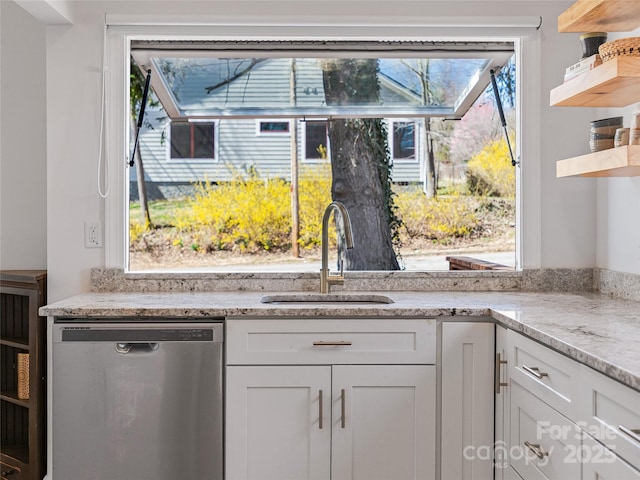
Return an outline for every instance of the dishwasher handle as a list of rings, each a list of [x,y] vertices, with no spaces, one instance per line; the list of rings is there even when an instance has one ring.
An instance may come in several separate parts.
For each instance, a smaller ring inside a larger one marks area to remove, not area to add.
[[[136,343],[128,342],[126,343],[115,343],[115,349],[118,353],[123,354],[141,354],[150,353],[159,349],[159,343],[150,342]]]

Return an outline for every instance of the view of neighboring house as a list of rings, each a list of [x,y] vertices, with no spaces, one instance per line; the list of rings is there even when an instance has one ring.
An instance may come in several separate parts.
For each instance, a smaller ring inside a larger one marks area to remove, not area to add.
[[[175,99],[184,110],[195,111],[204,119],[171,120],[162,105],[147,107],[145,120],[149,123],[140,133],[139,149],[143,159],[148,191],[151,197],[170,196],[185,191],[184,187],[207,179],[212,182],[229,180],[238,172],[256,171],[263,177],[290,178],[292,132],[297,131],[297,158],[299,165],[313,165],[330,160],[331,150],[327,134],[327,119],[321,118],[227,118],[206,119],[208,109],[218,110],[221,105],[228,109],[241,108],[248,100],[253,105],[263,97],[270,101],[266,108],[277,106],[292,106],[290,83],[273,80],[286,78],[291,67],[289,59],[264,59],[252,66],[250,71],[209,92],[207,88],[216,84],[216,75],[204,68],[176,80]],[[385,119],[388,131],[388,146],[394,166],[392,179],[396,182],[421,182],[423,175],[419,159],[419,132],[422,122],[411,119]],[[296,106],[320,106],[324,104],[322,73],[314,59],[300,59],[296,65]],[[383,74],[379,74],[381,102],[416,103],[416,93]]]

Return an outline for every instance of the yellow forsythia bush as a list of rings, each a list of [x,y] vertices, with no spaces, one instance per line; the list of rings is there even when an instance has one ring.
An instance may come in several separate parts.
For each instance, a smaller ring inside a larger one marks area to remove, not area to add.
[[[237,174],[233,181],[216,184],[205,182],[196,185],[196,194],[178,214],[175,222],[178,230],[191,235],[199,250],[236,250],[252,252],[291,248],[291,192],[289,182],[282,179],[262,179],[257,172],[252,172],[247,179]],[[322,216],[325,208],[331,200],[330,188],[331,182],[330,167],[323,165],[303,167],[300,172],[299,185],[300,245],[304,247],[317,245],[320,241]]]
[[[472,194],[481,195],[507,197],[515,197],[515,169],[512,165],[506,140],[504,138],[487,145],[468,162],[468,169],[467,182],[469,189]]]
[[[445,241],[453,237],[463,237],[468,236],[475,232],[480,226],[479,220],[475,212],[477,203],[474,198],[460,195],[442,196],[430,199],[418,188],[411,188],[397,192],[395,196],[395,202],[398,207],[398,213],[403,223],[405,234],[410,238],[425,238],[437,241]]]

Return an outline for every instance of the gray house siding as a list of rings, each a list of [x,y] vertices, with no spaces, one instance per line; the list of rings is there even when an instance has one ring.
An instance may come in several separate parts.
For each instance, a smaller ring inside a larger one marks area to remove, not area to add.
[[[290,134],[272,133],[259,134],[256,119],[225,119],[215,120],[216,136],[215,159],[170,159],[170,122],[162,107],[147,108],[146,118],[153,128],[144,128],[140,135],[140,152],[143,158],[147,187],[151,198],[186,193],[190,184],[204,181],[219,182],[231,180],[236,172],[243,174],[254,168],[262,177],[272,178],[276,177],[290,179]],[[213,108],[231,108],[249,105],[260,106],[260,101],[265,101],[265,106],[291,106],[288,76],[281,74],[283,70],[290,71],[290,61],[286,59],[272,59],[256,64],[248,74],[207,94],[206,89],[228,75],[226,71],[220,73],[218,79],[209,72],[205,75],[188,75],[186,80],[178,78],[179,88],[174,89],[182,107],[191,111],[205,112]],[[315,59],[297,59],[296,104],[302,106],[321,105],[324,101],[322,74]],[[417,160],[394,160],[392,178],[394,182],[421,182],[420,165]],[[298,163],[313,165],[318,163],[305,160],[304,145],[305,126],[303,121],[298,120]],[[381,81],[381,94],[383,98],[397,98],[400,94],[394,85]],[[136,176],[133,169],[130,174],[134,198]],[[416,130],[416,139],[420,137]]]

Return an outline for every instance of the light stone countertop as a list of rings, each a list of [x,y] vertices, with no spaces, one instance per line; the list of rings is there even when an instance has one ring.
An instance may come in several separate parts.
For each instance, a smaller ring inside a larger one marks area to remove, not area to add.
[[[598,293],[442,292],[365,292],[389,296],[396,302],[391,304],[356,304],[316,303],[270,304],[260,303],[262,292],[130,293],[87,293],[41,307],[41,315],[79,318],[96,317],[114,320],[120,318],[141,320],[152,317],[191,318],[291,318],[355,318],[440,317],[444,319],[462,316],[478,317],[490,315],[499,324],[524,334],[639,391],[640,387],[640,302],[609,297]]]

